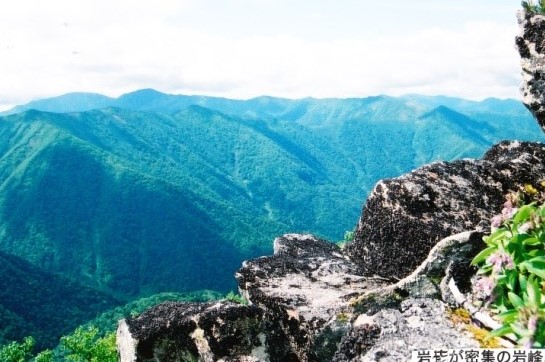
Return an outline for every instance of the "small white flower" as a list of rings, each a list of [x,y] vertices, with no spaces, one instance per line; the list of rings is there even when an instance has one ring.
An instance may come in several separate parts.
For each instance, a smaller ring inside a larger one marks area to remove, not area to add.
[[[523,233],[526,234],[531,230],[533,225],[532,224],[531,222],[527,222],[518,227],[518,228],[519,233]]]

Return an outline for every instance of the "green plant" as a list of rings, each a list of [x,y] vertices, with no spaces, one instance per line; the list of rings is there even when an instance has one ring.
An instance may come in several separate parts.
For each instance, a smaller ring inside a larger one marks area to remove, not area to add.
[[[502,323],[502,327],[492,331],[489,337],[500,336],[512,333],[518,338],[518,343],[525,347],[545,347],[545,206],[542,192],[532,185],[525,185],[520,191],[508,195],[501,214],[492,217],[492,233],[482,239],[488,246],[473,259],[472,264],[481,266],[478,272],[479,278],[475,285],[477,291],[485,301],[485,305],[491,309]]]
[[[346,242],[350,242],[354,241],[355,232],[353,231],[346,231],[344,235],[344,241]]]
[[[31,337],[26,337],[23,342],[12,342],[6,345],[0,349],[0,361],[7,362],[25,362],[30,360],[35,343],[34,339]]]
[[[343,239],[344,240],[338,241],[335,243],[339,248],[344,249],[344,247],[348,244],[352,243],[354,241],[355,233],[354,231],[345,231]]]
[[[60,341],[60,345],[61,349],[64,354],[67,361],[76,362],[117,362],[116,340],[115,332],[107,333],[104,337],[100,337],[99,328],[92,326],[86,327],[79,327],[70,335],[62,337]]]
[[[225,297],[224,299],[231,302],[238,303],[236,304],[248,305],[248,302],[244,297],[239,294],[237,294],[232,291],[230,291]]]
[[[527,13],[534,14],[545,14],[545,0],[538,0],[537,5],[533,0],[529,0],[527,1],[522,1],[521,4],[523,8]]]
[[[41,352],[35,357],[34,362],[53,362],[54,355],[52,351],[50,350],[46,350]]]
[[[350,322],[349,321],[350,319],[350,315],[343,311],[342,311],[338,313],[336,317],[337,322],[345,324],[344,323]]]

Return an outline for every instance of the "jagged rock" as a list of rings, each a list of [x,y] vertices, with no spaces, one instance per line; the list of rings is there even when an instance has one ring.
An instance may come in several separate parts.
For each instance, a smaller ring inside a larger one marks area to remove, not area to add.
[[[310,235],[288,234],[274,240],[274,255],[246,261],[236,275],[242,295],[253,304],[262,307],[266,312],[268,319],[278,321],[288,339],[292,350],[298,361],[326,361],[331,359],[337,348],[337,344],[349,326],[349,299],[369,290],[381,287],[387,283],[381,279],[362,277],[360,268],[347,257],[336,245]]]
[[[362,269],[365,276],[379,275],[388,278],[403,278],[412,272],[426,257],[433,246],[442,238],[468,230],[479,229],[488,229],[490,218],[501,209],[506,192],[518,190],[524,183],[535,184],[539,181],[545,179],[545,146],[539,143],[519,142],[503,142],[490,149],[481,160],[464,160],[452,162],[439,162],[424,166],[401,177],[379,181],[370,195],[367,201],[355,231],[355,241],[347,247],[347,252]]]
[[[264,323],[261,310],[254,306],[246,306],[228,302],[208,303],[194,303],[166,302],[147,311],[137,317],[120,321],[117,333],[117,343],[121,361],[125,362],[166,361],[252,361],[266,361],[270,358],[267,353],[270,335],[274,334],[274,330]]]
[[[359,361],[361,355],[365,354],[376,342],[380,338],[381,328],[375,324],[365,324],[361,326],[354,327],[347,333],[343,336],[339,344],[339,346],[332,360],[334,362],[342,362]]]
[[[471,288],[471,277],[475,275],[477,268],[469,265],[471,261],[477,253],[483,249],[485,245],[482,241],[483,233],[471,231],[450,236],[437,243],[429,253],[427,258],[408,276],[392,284],[367,291],[353,299],[351,303],[357,313],[375,314],[382,309],[399,305],[401,301],[408,297],[441,299],[455,304],[456,302],[448,288],[448,282],[452,279],[465,292]]]
[[[182,361],[190,358],[207,361],[329,361],[333,356],[343,335],[350,329],[351,308],[349,299],[371,289],[383,287],[387,281],[360,276],[359,267],[343,254],[338,246],[310,235],[287,234],[275,240],[273,256],[246,261],[236,275],[242,293],[253,305],[245,306],[229,303],[165,303],[149,310],[138,317],[121,321],[118,330],[118,348],[123,362],[134,361]]]
[[[415,299],[411,298],[403,301],[399,309],[385,309],[371,317],[371,322],[382,331],[379,336],[375,336],[371,344],[366,340],[362,341],[366,344],[361,354],[352,359],[346,359],[338,358],[337,361],[380,361],[384,362],[411,361],[411,351],[421,349],[445,349],[478,348],[479,344],[457,329],[446,317],[445,304],[439,300],[427,299]],[[354,340],[353,349],[357,349],[359,340]],[[354,329],[358,329],[358,321],[356,321]]]
[[[459,264],[465,271],[469,261],[478,250],[475,244],[481,234],[467,232],[444,239],[434,247],[424,262],[409,276],[394,284],[382,279],[362,277],[360,267],[345,256],[337,246],[309,235],[288,234],[276,239],[274,245],[275,255],[245,262],[237,275],[241,291],[254,304],[246,306],[223,302],[205,304],[168,302],[153,308],[136,318],[131,318],[121,322],[118,329],[118,346],[122,362],[143,361],[349,361],[373,357],[406,356],[408,347],[430,348],[441,343],[436,340],[430,345],[431,333],[422,330],[424,323],[434,322],[433,332],[449,341],[454,345],[459,341],[457,332],[452,329],[440,307],[425,299],[407,305],[406,298],[427,296],[440,297],[442,280],[456,274]],[[367,308],[369,299],[374,300],[374,308]]]
[[[499,211],[505,193],[525,183],[536,183],[545,177],[545,145],[532,143],[504,142],[490,149],[482,160],[467,160],[450,163],[434,163],[399,178],[380,182],[371,196],[358,226],[355,242],[345,250],[310,235],[288,234],[274,240],[274,255],[246,261],[236,275],[241,293],[252,303],[249,307],[229,303],[201,304],[168,303],[121,323],[118,332],[121,361],[179,361],[190,358],[206,361],[342,361],[361,358],[371,361],[380,357],[389,360],[404,359],[412,348],[454,347],[467,346],[452,329],[442,312],[443,304],[417,301],[420,309],[406,306],[405,299],[417,297],[450,299],[443,287],[450,276],[463,283],[471,272],[467,263],[478,250],[479,234],[468,232],[441,240],[442,236],[477,227],[488,228],[490,216]],[[419,327],[429,322],[441,329],[429,333]],[[407,276],[400,281],[370,275],[381,274],[383,269],[386,276]],[[435,337],[442,335],[453,344],[443,343]]]
[[[528,109],[533,113],[541,127],[545,130],[545,16],[536,14],[532,15],[523,11],[518,11],[517,16],[520,29],[520,33],[516,38],[516,45],[521,57],[522,74],[523,78],[521,85],[522,100]]]

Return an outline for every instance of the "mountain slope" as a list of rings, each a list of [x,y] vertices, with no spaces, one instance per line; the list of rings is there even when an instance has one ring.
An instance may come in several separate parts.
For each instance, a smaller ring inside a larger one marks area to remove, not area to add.
[[[0,250],[17,255],[49,271],[62,273],[107,292],[123,297],[144,296],[164,291],[185,291],[207,289],[226,291],[234,288],[233,273],[244,259],[270,253],[272,238],[286,232],[311,232],[332,240],[340,239],[346,230],[352,229],[366,195],[378,179],[398,175],[428,162],[480,156],[490,145],[507,135],[528,140],[543,140],[540,130],[521,104],[513,101],[489,100],[477,102],[444,97],[407,96],[398,98],[383,96],[358,99],[313,99],[291,100],[263,97],[242,101],[206,97],[166,95],[152,90],[143,90],[114,99],[97,95],[73,94],[33,103],[21,108],[45,107],[61,113],[32,110],[0,118]],[[71,111],[94,106],[100,108],[81,112]]]
[[[84,286],[55,274],[49,273],[15,256],[0,252],[0,346],[11,340],[20,340],[24,337],[31,335],[37,340],[39,348],[55,346],[58,342],[59,337],[70,332],[77,326],[88,321],[104,311],[121,304],[121,302],[105,294]]]
[[[266,126],[231,118],[197,106],[171,116],[110,109],[73,114],[57,114],[32,111],[8,117],[0,122],[0,141],[8,146],[0,158],[1,179],[0,212],[0,249],[20,256],[46,269],[79,278],[94,286],[121,296],[147,295],[164,290],[182,291],[200,289],[228,290],[234,288],[232,275],[243,259],[270,252],[272,237],[286,231],[320,229],[327,235],[338,234],[351,227],[351,219],[342,217],[349,211],[354,215],[359,207],[357,192],[329,176],[339,169],[333,164],[321,163],[313,153],[325,155],[318,147],[296,143]],[[344,196],[334,199],[328,197],[336,192]]]

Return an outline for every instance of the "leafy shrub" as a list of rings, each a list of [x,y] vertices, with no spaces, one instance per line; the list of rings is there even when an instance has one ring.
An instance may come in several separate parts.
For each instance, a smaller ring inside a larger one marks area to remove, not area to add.
[[[352,242],[354,241],[355,233],[354,231],[346,231],[344,235],[344,241],[348,243],[348,242]]]
[[[533,0],[530,0],[526,1],[522,1],[521,4],[523,8],[527,13],[534,14],[545,14],[545,0],[538,0],[538,1],[537,5]]]
[[[50,350],[44,350],[34,357],[32,352],[35,346],[35,341],[33,337],[27,337],[21,342],[12,342],[0,348],[0,361],[5,362],[25,362],[29,361],[40,362],[53,362],[53,352]]]
[[[100,337],[99,328],[92,326],[86,327],[78,327],[71,335],[62,337],[60,343],[61,350],[64,354],[67,361],[76,362],[117,362],[116,337],[114,332],[107,333],[104,337]]]
[[[342,250],[348,244],[353,242],[354,241],[355,233],[354,231],[345,231],[343,240],[336,242],[336,245],[340,247]]]
[[[503,326],[491,332],[491,336],[501,336],[512,333],[518,338],[518,344],[528,348],[533,347],[544,348],[545,343],[545,213],[544,194],[531,185],[525,185],[519,192],[509,194],[501,213],[492,218],[492,233],[483,239],[488,246],[473,259],[472,264],[481,266],[478,272],[479,278],[475,285],[477,291],[485,301],[487,306],[495,312]]]
[[[248,302],[242,295],[234,293],[233,291],[230,291],[225,297],[224,299],[231,302],[238,303],[236,304],[248,305]]]
[[[26,337],[23,342],[12,342],[6,345],[0,349],[0,361],[7,362],[26,362],[31,358],[35,343],[34,339],[31,337]]]
[[[49,350],[45,350],[41,352],[35,357],[34,362],[52,362],[54,357],[53,351]]]

